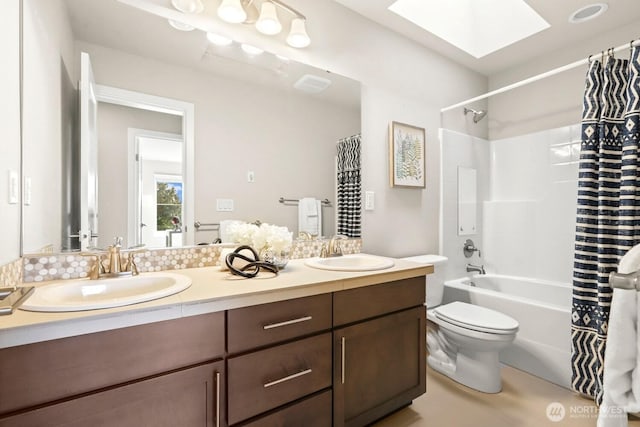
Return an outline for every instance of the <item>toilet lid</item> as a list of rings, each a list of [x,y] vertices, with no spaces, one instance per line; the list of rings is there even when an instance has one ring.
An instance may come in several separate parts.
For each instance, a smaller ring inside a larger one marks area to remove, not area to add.
[[[461,327],[477,331],[499,334],[507,334],[516,332],[519,326],[518,322],[514,319],[502,313],[483,307],[462,302],[453,302],[436,308],[435,307],[434,312],[439,319]]]

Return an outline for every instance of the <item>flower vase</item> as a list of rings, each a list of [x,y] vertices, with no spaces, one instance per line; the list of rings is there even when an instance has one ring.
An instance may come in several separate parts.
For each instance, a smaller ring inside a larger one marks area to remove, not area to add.
[[[269,246],[264,246],[259,252],[259,256],[261,260],[272,263],[280,270],[284,269],[287,264],[289,260],[289,249],[277,250]]]

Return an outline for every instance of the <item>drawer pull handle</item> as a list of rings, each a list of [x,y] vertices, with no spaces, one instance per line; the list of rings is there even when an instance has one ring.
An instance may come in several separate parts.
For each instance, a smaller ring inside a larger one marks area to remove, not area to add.
[[[345,369],[346,343],[346,339],[345,337],[341,337],[341,384],[345,384]]]
[[[220,379],[221,381],[221,374],[218,372],[216,372],[216,407],[215,411],[216,421],[216,427],[220,427],[220,408],[221,404],[220,400],[221,400],[220,394],[221,386]]]
[[[268,383],[264,384],[264,388],[267,388],[287,381],[306,375],[311,373],[313,369],[307,369],[305,370],[288,376]]]
[[[270,324],[263,326],[263,329],[266,330],[294,324],[307,321],[312,320],[312,316],[306,316],[299,318],[290,320],[278,323]]]

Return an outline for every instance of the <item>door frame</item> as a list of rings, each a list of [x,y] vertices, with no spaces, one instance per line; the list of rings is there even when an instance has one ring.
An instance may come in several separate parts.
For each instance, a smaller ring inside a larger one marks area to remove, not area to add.
[[[179,100],[163,97],[97,84],[96,89],[96,97],[98,101],[129,107],[175,115],[182,117],[182,127],[183,147],[182,151],[183,171],[183,208],[184,212],[183,225],[183,245],[193,245],[194,239],[194,231],[192,226],[194,222],[194,201],[195,197],[194,186],[195,182],[194,163],[195,139],[195,104]],[[127,221],[130,229],[131,215]]]

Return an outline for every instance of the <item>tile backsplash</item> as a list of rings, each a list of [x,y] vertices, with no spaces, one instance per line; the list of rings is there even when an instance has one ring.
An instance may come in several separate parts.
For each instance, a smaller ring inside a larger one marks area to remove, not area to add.
[[[9,274],[16,276],[18,284],[20,280],[20,273],[22,273],[22,281],[28,283],[64,279],[73,279],[87,277],[95,262],[95,258],[72,253],[62,254],[43,254],[26,256],[16,262],[8,265],[19,264],[11,268],[7,268]],[[145,272],[205,267],[218,265],[221,249],[225,246],[215,245],[176,248],[165,248],[142,250],[136,250],[135,260],[140,272]],[[326,240],[295,240],[290,255],[291,259],[307,258],[317,256]],[[362,242],[360,238],[340,241],[342,249],[345,254],[357,253],[361,252]],[[3,279],[3,265],[0,269],[0,279]]]
[[[22,259],[18,259],[10,263],[0,266],[0,286],[12,286],[19,285],[21,281],[23,264]]]

